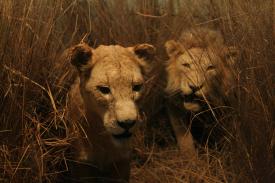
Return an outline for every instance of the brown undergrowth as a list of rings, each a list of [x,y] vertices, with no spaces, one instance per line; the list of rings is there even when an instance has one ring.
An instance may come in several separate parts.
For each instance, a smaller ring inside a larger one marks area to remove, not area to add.
[[[146,123],[158,123],[157,127],[148,132],[145,126],[137,132],[133,145],[133,156],[131,182],[218,182],[261,182],[268,183],[275,179],[275,152],[274,148],[275,140],[274,115],[274,38],[272,38],[272,1],[222,1],[214,0],[204,1],[200,0],[192,1],[162,1],[158,0],[124,1],[75,0],[71,1],[59,0],[9,0],[0,2],[0,111],[0,182],[55,182],[57,177],[68,170],[67,164],[70,159],[69,150],[71,141],[75,138],[74,134],[70,134],[67,128],[68,121],[65,117],[66,112],[67,92],[74,77],[73,69],[60,56],[65,49],[83,40],[94,46],[101,44],[120,44],[126,46],[147,42],[155,45],[158,49],[158,55],[156,61],[157,66],[148,80],[149,91],[147,97],[145,111],[149,112]],[[220,30],[228,44],[233,44],[239,48],[243,56],[238,66],[238,85],[234,86],[238,97],[234,115],[228,123],[228,140],[219,150],[211,149],[203,146],[199,146],[200,151],[199,160],[195,162],[183,158],[178,150],[166,116],[161,111],[163,106],[161,88],[165,83],[164,74],[158,74],[162,69],[167,58],[163,46],[167,39],[176,38],[182,30],[199,26],[205,26]],[[149,132],[151,137],[150,143],[144,143]]]

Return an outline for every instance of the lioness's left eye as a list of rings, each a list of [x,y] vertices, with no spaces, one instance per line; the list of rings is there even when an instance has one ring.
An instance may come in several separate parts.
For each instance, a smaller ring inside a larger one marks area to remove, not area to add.
[[[135,84],[134,86],[133,84],[132,90],[136,92],[139,92],[142,88],[143,85],[141,84]]]
[[[212,65],[208,66],[207,70],[214,70],[216,67]]]
[[[105,94],[110,94],[111,92],[110,88],[106,86],[97,86],[97,88],[101,93],[107,95]]]

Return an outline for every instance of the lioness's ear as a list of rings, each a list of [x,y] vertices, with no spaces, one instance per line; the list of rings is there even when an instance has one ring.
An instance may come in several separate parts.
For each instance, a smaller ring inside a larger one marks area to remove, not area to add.
[[[139,44],[133,47],[130,47],[130,51],[131,49],[137,57],[141,59],[142,60],[138,60],[138,62],[141,67],[142,71],[144,74],[148,74],[151,71],[152,67],[153,63],[152,65],[156,52],[156,48],[152,45],[148,44]]]
[[[144,59],[145,61],[149,61],[153,60],[154,57],[156,53],[156,49],[153,45],[147,44],[139,44],[135,46],[134,46],[133,50],[136,55],[140,58]]]
[[[84,71],[90,68],[91,67],[91,63],[89,64],[90,59],[91,61],[92,55],[92,48],[90,46],[85,43],[81,43],[71,48],[70,53],[70,60],[71,64],[75,66],[79,71]]]
[[[236,61],[240,59],[240,52],[236,47],[232,46],[228,47],[227,47],[224,52],[224,56],[227,63],[231,65],[233,65],[237,62]]]
[[[179,43],[173,40],[168,40],[165,44],[166,51],[169,57],[172,57],[177,55],[181,53],[182,53],[181,46]]]

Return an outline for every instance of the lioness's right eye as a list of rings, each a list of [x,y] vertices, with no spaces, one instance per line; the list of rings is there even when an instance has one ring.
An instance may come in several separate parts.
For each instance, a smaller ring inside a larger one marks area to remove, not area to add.
[[[135,84],[136,85],[133,85],[132,89],[134,90],[132,91],[138,92],[142,89],[143,85],[141,84]]]
[[[109,87],[105,86],[97,86],[97,89],[103,94],[109,94],[111,91]]]
[[[182,64],[184,67],[190,68],[190,64],[186,63]]]

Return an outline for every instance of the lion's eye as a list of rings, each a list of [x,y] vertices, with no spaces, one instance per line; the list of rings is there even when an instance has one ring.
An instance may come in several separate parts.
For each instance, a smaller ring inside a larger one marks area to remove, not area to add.
[[[207,70],[209,71],[210,70],[214,70],[215,68],[215,66],[211,65],[209,66],[208,66]]]
[[[103,94],[109,94],[111,91],[109,87],[105,86],[97,86],[97,89]]]
[[[186,63],[182,64],[184,67],[190,68],[190,64]]]
[[[135,84],[134,86],[133,84],[132,90],[136,92],[138,92],[142,89],[143,85],[141,84]]]

